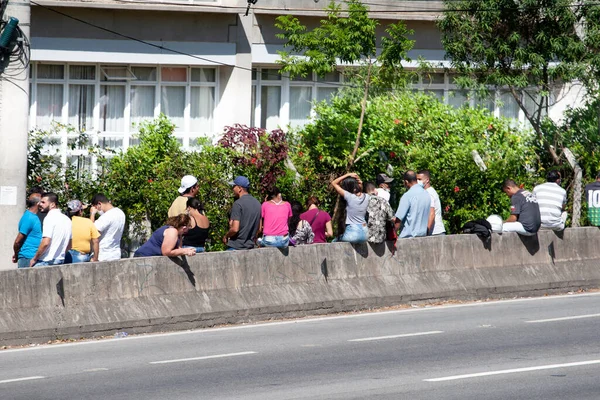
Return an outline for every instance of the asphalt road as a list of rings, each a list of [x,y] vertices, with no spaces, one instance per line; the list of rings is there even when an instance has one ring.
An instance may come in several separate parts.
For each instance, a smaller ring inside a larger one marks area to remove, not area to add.
[[[105,340],[0,351],[0,399],[146,399],[487,399],[600,399],[600,293],[411,309],[320,318]]]

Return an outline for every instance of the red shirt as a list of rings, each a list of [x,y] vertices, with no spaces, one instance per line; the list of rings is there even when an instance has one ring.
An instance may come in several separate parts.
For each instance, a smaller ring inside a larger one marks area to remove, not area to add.
[[[311,227],[315,235],[313,243],[327,243],[325,235],[326,229],[326,223],[331,221],[331,217],[326,211],[320,210],[315,208],[307,211],[300,215],[300,218],[307,221],[311,223]]]

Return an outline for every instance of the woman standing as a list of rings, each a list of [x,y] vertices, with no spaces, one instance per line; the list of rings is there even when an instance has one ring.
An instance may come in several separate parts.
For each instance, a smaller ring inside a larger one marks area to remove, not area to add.
[[[187,208],[190,218],[191,226],[183,238],[182,248],[189,248],[191,247],[196,249],[196,253],[205,252],[205,244],[208,237],[210,223],[204,212],[203,204],[196,198],[191,197],[187,201]]]
[[[309,222],[310,225],[314,234],[314,239],[313,243],[327,243],[326,237],[333,237],[333,231],[332,227],[331,216],[324,210],[319,209],[320,202],[316,196],[310,196],[306,203],[307,211],[301,214],[300,218]]]
[[[340,200],[340,217],[338,220],[338,233],[340,241],[355,243],[363,243],[367,241],[368,237],[368,232],[367,223],[365,218],[369,201],[369,195],[362,192],[362,182],[356,173],[348,173],[330,182],[338,194],[343,197]]]
[[[183,255],[192,256],[197,252],[194,248],[179,248],[182,235],[186,233],[189,227],[190,221],[189,215],[181,214],[177,216],[168,218],[165,225],[153,232],[149,240],[145,243],[135,252],[134,257],[166,256],[171,257],[175,257]]]
[[[290,244],[294,245],[312,244],[315,236],[309,222],[301,218],[301,214],[303,210],[301,203],[295,201],[291,201],[292,217],[288,219],[288,224],[290,240]]]
[[[262,217],[261,224],[263,236],[261,245],[282,248],[289,246],[289,237],[288,220],[292,215],[291,207],[289,203],[282,200],[282,196],[278,188],[274,188],[268,193],[266,201],[261,205],[261,215]]]

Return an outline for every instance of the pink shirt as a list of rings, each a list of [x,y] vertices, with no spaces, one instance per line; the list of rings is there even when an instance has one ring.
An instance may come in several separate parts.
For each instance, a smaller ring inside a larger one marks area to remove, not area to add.
[[[289,233],[288,226],[288,220],[292,215],[291,205],[287,202],[283,202],[277,205],[271,201],[267,201],[262,204],[261,209],[262,218],[264,218],[263,235],[274,236],[284,236]]]

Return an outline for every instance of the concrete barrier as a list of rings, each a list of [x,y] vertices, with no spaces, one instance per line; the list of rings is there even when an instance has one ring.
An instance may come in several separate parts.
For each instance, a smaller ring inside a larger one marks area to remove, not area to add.
[[[392,255],[388,243],[377,246],[341,243],[305,246],[289,249],[289,254],[270,248],[241,252],[206,253],[183,259],[161,257],[129,259],[116,262],[79,264],[20,270],[0,271],[0,344],[15,344],[41,342],[58,338],[74,338],[110,335],[122,330],[135,333],[204,327],[225,324],[381,307],[415,301],[454,299],[473,299],[542,294],[560,291],[600,287],[600,230],[596,228],[566,229],[563,238],[550,231],[539,232],[538,237],[521,237],[516,234],[494,235],[489,249],[474,235],[459,235],[400,240],[397,254]]]

